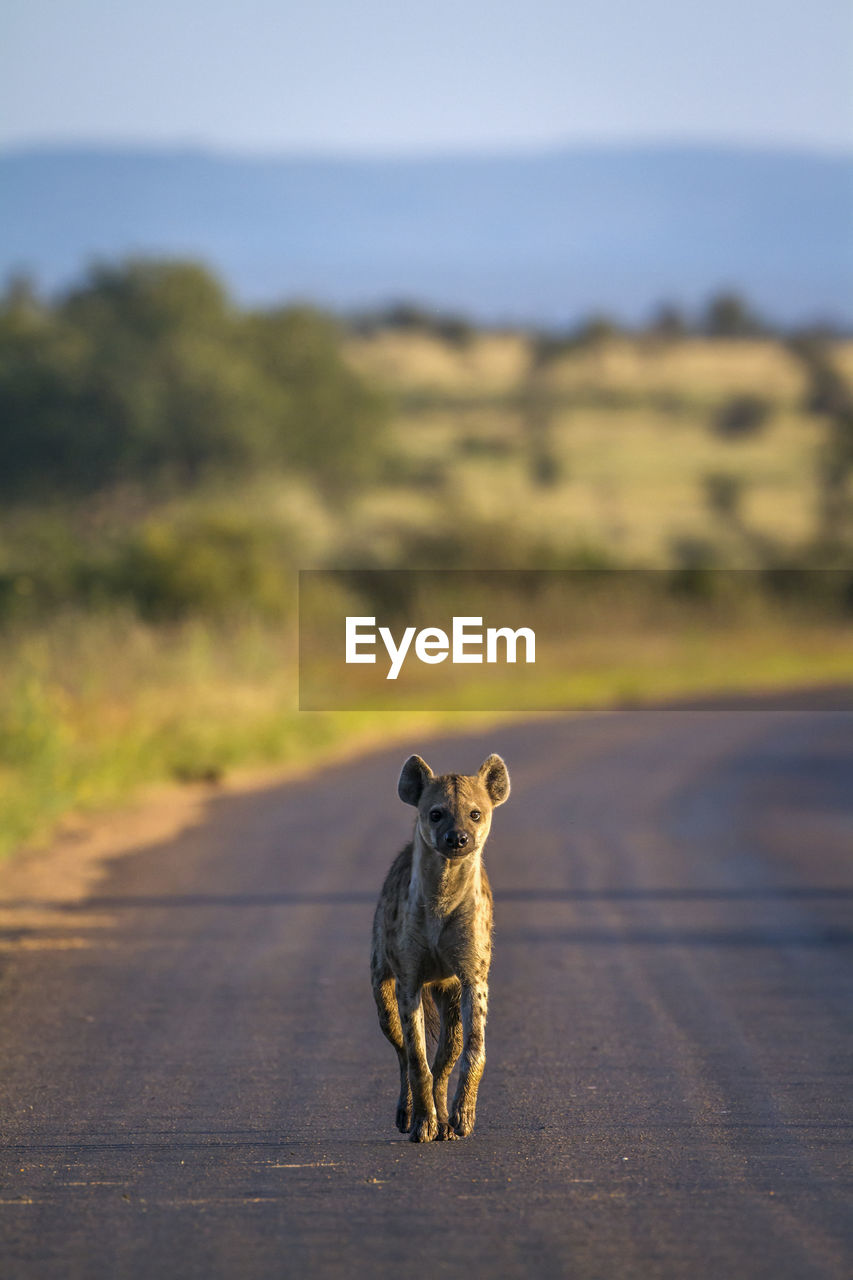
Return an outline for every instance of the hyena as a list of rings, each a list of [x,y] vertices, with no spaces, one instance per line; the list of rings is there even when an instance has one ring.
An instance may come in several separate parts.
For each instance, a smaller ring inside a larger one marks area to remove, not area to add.
[[[395,1124],[415,1142],[451,1139],[470,1135],[475,1123],[477,1093],[485,1062],[485,1039],[493,907],[490,885],[480,856],[491,826],[492,809],[507,800],[511,789],[507,768],[500,755],[489,755],[476,775],[447,774],[436,776],[421,757],[413,754],[403,767],[398,784],[399,799],[418,808],[413,839],[395,859],[382,887],[373,925],[372,982],[381,1029],[398,1053],[401,1085]],[[461,1051],[463,1056],[451,1114],[447,1104],[448,1078]],[[426,1050],[425,1022],[438,1039],[431,1071]]]

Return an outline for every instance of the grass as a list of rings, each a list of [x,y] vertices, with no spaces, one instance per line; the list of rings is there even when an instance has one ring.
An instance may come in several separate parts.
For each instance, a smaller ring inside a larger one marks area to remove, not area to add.
[[[758,390],[776,404],[794,406],[803,398],[804,378],[799,361],[781,344],[768,339],[732,340],[691,337],[671,342],[646,338],[619,338],[566,352],[554,358],[538,376],[551,392],[582,399],[616,397],[625,400],[663,399],[708,408],[735,394]],[[368,338],[350,338],[346,352],[355,368],[405,397],[437,400],[476,401],[506,399],[521,393],[534,374],[533,348],[521,334],[481,334],[462,347],[451,346],[434,336],[385,331]],[[853,346],[841,344],[837,353],[841,366],[853,369]]]
[[[299,715],[295,705],[295,667],[291,638],[268,626],[213,627],[198,621],[170,628],[148,626],[126,613],[100,617],[71,612],[57,619],[48,631],[7,640],[2,669],[0,727],[0,852],[7,853],[21,843],[47,840],[63,814],[94,812],[122,804],[145,787],[162,782],[215,782],[239,768],[302,763],[344,740],[368,736],[374,723],[366,714]]]
[[[395,438],[414,481],[415,496],[403,485],[387,484],[381,494],[365,494],[358,505],[358,526],[370,536],[372,513],[397,507],[409,525],[418,510],[422,527],[435,518],[435,491],[446,493],[448,503],[483,520],[510,518],[527,538],[566,548],[579,541],[592,543],[630,563],[652,566],[670,563],[674,540],[694,537],[715,544],[716,562],[729,568],[755,565],[755,550],[730,521],[721,521],[707,501],[707,477],[722,474],[734,477],[740,486],[740,510],[746,527],[778,542],[782,551],[796,547],[810,534],[816,500],[814,451],[825,430],[818,419],[786,410],[774,414],[760,433],[743,441],[729,442],[712,433],[707,415],[691,409],[675,415],[640,406],[618,409],[560,406],[549,416],[544,444],[555,462],[552,481],[538,484],[533,468],[535,443],[523,414],[504,407],[461,411],[436,408],[427,413],[398,418]]]
[[[621,339],[563,354],[536,372],[530,344],[517,334],[480,335],[459,349],[428,335],[382,334],[350,341],[349,356],[360,370],[381,379],[398,401],[392,441],[401,461],[390,473],[381,493],[364,494],[355,521],[365,542],[372,538],[371,512],[382,509],[381,539],[386,542],[395,512],[408,530],[435,520],[437,498],[482,520],[509,519],[529,543],[565,549],[577,543],[594,546],[624,562],[652,566],[670,563],[679,545],[704,543],[714,562],[726,567],[753,567],[773,544],[781,560],[794,555],[812,534],[818,500],[817,453],[826,435],[825,421],[804,411],[805,380],[802,365],[784,345],[768,340],[729,341],[689,338],[674,342]],[[752,435],[728,439],[713,429],[721,406],[745,394],[767,403],[768,419]],[[729,476],[737,490],[736,510],[719,512],[709,500],[709,477]],[[842,367],[853,367],[853,344],[838,344],[835,356]]]

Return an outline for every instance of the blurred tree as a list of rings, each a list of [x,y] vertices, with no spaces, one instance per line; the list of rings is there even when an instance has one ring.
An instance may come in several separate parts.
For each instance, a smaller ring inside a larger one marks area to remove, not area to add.
[[[394,329],[428,331],[432,324],[432,316],[430,312],[419,304],[405,300],[401,300],[392,303],[378,315],[383,326]]]
[[[433,320],[433,330],[439,338],[451,346],[463,349],[470,345],[475,336],[475,329],[469,320],[463,316],[452,313],[439,313]]]
[[[322,486],[340,495],[375,474],[380,463],[388,407],[383,397],[368,385],[341,359],[339,327],[327,316],[309,307],[294,307],[246,316],[241,338],[264,379],[269,404],[273,457],[281,463],[311,472]]]
[[[83,431],[85,420],[81,412],[84,395],[86,344],[79,334],[59,321],[53,310],[36,305],[34,296],[15,285],[8,290],[0,304],[0,487],[7,496],[16,496],[36,480],[52,484],[64,475],[75,478],[94,462],[100,442]]]
[[[717,435],[729,439],[741,439],[756,435],[765,427],[771,415],[772,407],[763,397],[752,394],[736,395],[725,402],[717,411],[712,420],[712,429]]]
[[[722,292],[711,299],[707,306],[702,327],[712,337],[740,338],[757,336],[767,331],[765,324],[751,309],[747,302],[734,292]]]
[[[14,272],[8,278],[0,305],[5,315],[18,317],[19,322],[24,322],[28,319],[34,319],[41,315],[43,307],[33,278],[27,272]]]
[[[83,287],[71,293],[60,308],[60,317],[86,339],[90,353],[87,383],[89,431],[106,426],[112,446],[112,474],[102,477],[168,475],[181,482],[193,481],[209,466],[250,464],[263,458],[266,398],[256,372],[238,344],[240,318],[232,312],[220,284],[201,266],[193,263],[132,261],[124,265],[95,267]]]
[[[689,326],[683,312],[674,303],[662,303],[651,316],[647,331],[651,337],[666,340],[674,340],[682,338],[689,332]]]
[[[471,321],[464,315],[452,312],[435,311],[410,301],[396,301],[383,310],[356,316],[352,322],[352,327],[361,334],[370,335],[387,328],[405,331],[417,331],[434,336],[452,346],[463,348],[473,340],[476,330]]]
[[[706,474],[701,480],[706,503],[712,516],[716,520],[722,539],[717,553],[722,562],[725,557],[724,547],[734,537],[741,543],[741,554],[746,553],[750,563],[757,567],[777,566],[786,560],[787,553],[781,551],[775,539],[762,530],[751,525],[744,517],[742,508],[746,490],[745,478],[729,472],[714,471]]]
[[[739,521],[741,499],[743,495],[743,482],[742,478],[727,472],[712,472],[704,476],[703,481],[707,505],[714,515],[729,520],[734,519]]]
[[[529,338],[531,367],[533,372],[542,371],[552,364],[572,353],[576,348],[576,342],[573,336],[567,333],[550,330],[535,331]]]
[[[557,455],[550,441],[546,439],[533,446],[530,459],[530,473],[532,481],[537,485],[544,488],[549,488],[557,485],[563,480],[563,468]]]
[[[819,496],[818,525],[814,552],[821,564],[841,562],[847,565],[853,549],[853,417],[853,391],[836,364],[831,343],[818,333],[799,337],[791,343],[791,349],[803,363],[808,379],[805,403],[806,410],[827,420],[827,434],[818,452],[817,477]]]
[[[119,264],[96,264],[81,287],[68,294],[61,307],[64,317],[104,343],[119,338],[134,337],[138,342],[148,344],[167,339],[179,330],[191,330],[195,335],[224,335],[231,315],[223,288],[204,266],[195,262],[147,260],[142,259]]]
[[[383,403],[343,361],[337,327],[320,313],[298,308],[268,313],[239,313],[230,304],[219,282],[201,265],[184,262],[134,261],[94,267],[83,283],[52,308],[42,307],[21,285],[8,289],[0,306],[0,488],[7,496],[39,489],[86,492],[123,479],[169,478],[179,483],[194,482],[207,470],[275,465],[293,467],[340,493],[358,484],[375,467],[385,412]]]
[[[575,341],[579,346],[598,346],[619,335],[622,330],[615,319],[603,313],[596,313],[584,320],[577,328],[574,335]]]

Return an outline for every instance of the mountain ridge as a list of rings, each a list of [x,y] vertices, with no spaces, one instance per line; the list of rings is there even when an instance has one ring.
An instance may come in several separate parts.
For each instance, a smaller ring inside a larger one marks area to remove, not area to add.
[[[630,145],[613,143],[526,151],[472,152],[410,157],[238,153],[195,147],[37,145],[0,151],[0,276],[26,269],[47,290],[65,287],[94,259],[141,254],[200,257],[219,273],[242,302],[268,303],[300,297],[340,309],[376,306],[404,297],[481,319],[561,324],[598,309],[635,321],[666,300],[693,310],[717,290],[734,288],[782,324],[819,319],[853,322],[853,155],[825,151],[675,143]]]

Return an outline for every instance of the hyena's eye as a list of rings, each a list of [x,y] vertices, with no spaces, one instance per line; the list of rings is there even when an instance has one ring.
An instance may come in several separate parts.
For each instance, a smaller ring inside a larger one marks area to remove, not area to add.
[[[473,821],[479,821],[481,817],[481,811],[475,809],[470,812],[470,816]]]
[[[430,820],[434,823],[438,822],[442,818],[443,814],[442,810],[438,808],[433,808],[430,812],[429,816]]]

